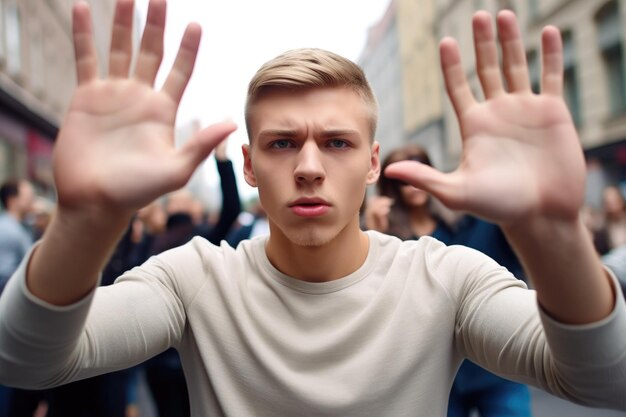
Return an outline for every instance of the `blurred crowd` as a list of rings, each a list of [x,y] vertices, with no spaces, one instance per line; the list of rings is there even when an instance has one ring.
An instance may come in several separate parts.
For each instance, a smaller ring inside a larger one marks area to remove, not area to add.
[[[215,150],[215,158],[221,186],[222,202],[219,212],[209,212],[198,198],[186,189],[179,190],[151,203],[137,212],[102,273],[100,285],[112,285],[118,276],[147,260],[151,256],[183,244],[195,236],[201,236],[216,245],[225,240],[235,247],[240,240],[270,232],[264,214],[259,204],[252,204],[248,211],[243,213],[232,163],[226,156],[226,142]],[[0,417],[106,417],[133,417],[139,415],[138,394],[139,383],[144,380],[158,416],[165,417],[189,416],[187,389],[180,360],[176,351],[171,349],[134,368],[76,382],[50,390],[30,391],[0,386]],[[43,233],[54,212],[55,202],[38,194],[34,185],[26,179],[10,179],[0,185],[1,209],[0,216],[0,293],[23,258]]]
[[[201,236],[215,244],[225,241],[234,247],[242,240],[269,233],[269,226],[262,206],[257,201],[242,211],[233,165],[226,155],[224,144],[214,152],[222,193],[222,205],[218,212],[209,212],[197,197],[184,188],[150,204],[137,212],[102,274],[101,285],[112,285],[118,276],[147,260],[150,256],[186,243],[194,236]],[[137,390],[141,382],[147,387],[158,416],[167,417],[189,416],[187,389],[180,360],[176,351],[171,349],[134,368],[42,391],[28,391],[0,386],[0,417],[89,417],[93,416],[122,417],[140,416]],[[449,244],[463,244],[484,252],[505,266],[519,278],[524,279],[521,267],[498,227],[460,213],[451,213],[423,192],[400,182],[381,177],[375,193],[369,196],[362,209],[362,227],[395,235],[402,239],[412,239],[424,235],[431,235]],[[25,179],[6,180],[0,187],[0,293],[13,272],[44,231],[54,213],[55,201],[38,194],[32,183]],[[626,207],[624,189],[617,184],[609,184],[602,191],[602,200],[599,206],[585,205],[583,216],[598,252],[624,285],[626,281]],[[530,415],[530,398],[526,387],[488,375],[468,362],[460,370],[450,398],[450,416],[469,416],[472,410],[479,410],[482,417],[490,415],[488,411],[504,394],[493,395],[486,387],[506,384],[511,405],[519,416]],[[430,165],[428,155],[418,146],[411,145],[392,151],[383,163],[383,167],[400,160],[413,160]],[[481,398],[476,391],[485,392],[485,398]]]

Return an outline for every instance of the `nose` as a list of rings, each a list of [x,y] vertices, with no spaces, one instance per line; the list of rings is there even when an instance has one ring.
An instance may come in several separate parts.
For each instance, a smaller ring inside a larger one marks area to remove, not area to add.
[[[321,159],[322,155],[320,150],[315,141],[306,141],[298,153],[297,164],[294,172],[294,176],[297,183],[302,184],[308,184],[321,183],[325,177],[325,170]]]

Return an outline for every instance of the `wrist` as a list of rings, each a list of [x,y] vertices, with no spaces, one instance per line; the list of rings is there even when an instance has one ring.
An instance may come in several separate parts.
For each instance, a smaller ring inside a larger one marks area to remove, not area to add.
[[[86,238],[91,239],[97,235],[99,240],[106,241],[108,236],[116,241],[127,228],[132,218],[132,214],[116,213],[101,209],[71,209],[58,206],[49,226],[50,233],[54,232],[61,233],[68,238],[81,240]]]
[[[571,218],[557,218],[549,216],[538,216],[530,216],[509,224],[501,225],[502,230],[509,240],[540,241],[545,241],[547,237],[551,240],[559,238],[568,239],[574,236],[578,236],[585,227],[580,216],[577,215]]]

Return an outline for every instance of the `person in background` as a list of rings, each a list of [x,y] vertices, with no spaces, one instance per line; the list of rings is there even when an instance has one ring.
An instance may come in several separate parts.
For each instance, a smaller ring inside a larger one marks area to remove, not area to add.
[[[3,210],[0,214],[0,294],[2,292],[9,279],[31,247],[34,241],[33,230],[26,225],[27,216],[32,215],[36,198],[36,194],[32,183],[25,179],[8,179],[0,185],[0,203]],[[31,416],[36,413],[41,413],[47,406],[43,392],[9,388],[0,386],[0,417]]]
[[[608,250],[603,254],[602,259],[603,263],[613,271],[620,282],[624,294],[626,294],[626,204],[624,196],[618,186],[614,185],[610,185],[605,188],[603,194],[603,202],[605,217],[603,230],[606,241]]]
[[[622,289],[622,293],[626,296],[626,243],[613,249],[604,255],[602,257],[602,261],[615,275],[619,281]]]
[[[602,196],[604,219],[603,231],[606,237],[608,250],[614,249],[626,244],[626,204],[625,199],[618,187],[614,185],[609,185],[604,188]]]
[[[209,222],[199,201],[186,189],[180,189],[168,195],[165,204],[165,210],[167,217],[164,233],[159,234],[153,242],[150,251],[150,255],[158,254],[164,251],[184,244],[195,236],[203,237],[213,244],[219,244],[227,235],[241,212],[241,203],[232,162],[228,158],[226,152],[227,145],[225,140],[215,148],[215,159],[219,176],[222,195],[222,203],[217,221],[213,223]]]
[[[266,213],[261,203],[257,199],[247,212],[242,212],[238,218],[237,222],[229,232],[226,238],[227,242],[233,247],[236,247],[242,240],[254,238],[258,236],[265,236],[269,234],[269,224]]]
[[[369,200],[365,210],[365,224],[367,228],[390,234],[403,239],[417,239],[421,236],[431,236],[448,245],[462,245],[478,250],[487,255],[509,270],[513,275],[519,278],[523,276],[523,269],[500,228],[496,225],[482,220],[474,216],[455,213],[451,215],[428,193],[409,184],[381,175],[377,183],[378,195]],[[468,417],[477,411],[481,417],[531,417],[531,400],[528,386],[499,377],[466,359],[459,369],[452,387],[448,407],[448,417]],[[408,160],[431,166],[430,157],[420,145],[408,144],[390,152],[382,164],[382,172],[393,163]]]
[[[51,219],[54,211],[54,202],[47,198],[42,196],[36,196],[30,218],[30,228],[33,234],[33,239],[36,241],[41,238]]]
[[[28,180],[9,180],[0,185],[0,202],[4,211],[0,213],[0,294],[8,280],[33,244],[33,233],[24,223],[28,214],[32,213],[35,200],[35,193],[34,188]]]

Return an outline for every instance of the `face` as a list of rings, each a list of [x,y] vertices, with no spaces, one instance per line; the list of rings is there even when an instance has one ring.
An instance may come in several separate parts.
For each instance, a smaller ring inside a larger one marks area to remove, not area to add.
[[[270,94],[255,103],[251,113],[250,124],[251,144],[243,148],[245,162],[244,171],[246,180],[251,186],[258,187],[260,201],[268,216],[272,239],[302,246],[321,246],[331,241],[342,233],[358,233],[358,213],[368,184],[372,184],[377,180],[380,170],[378,144],[370,142],[369,133],[368,108],[358,94],[348,89],[326,88],[295,92],[279,92]]]
[[[415,208],[424,207],[428,203],[429,199],[429,194],[426,192],[420,189],[407,184],[402,184],[399,189],[402,199],[405,205],[410,208]]]

